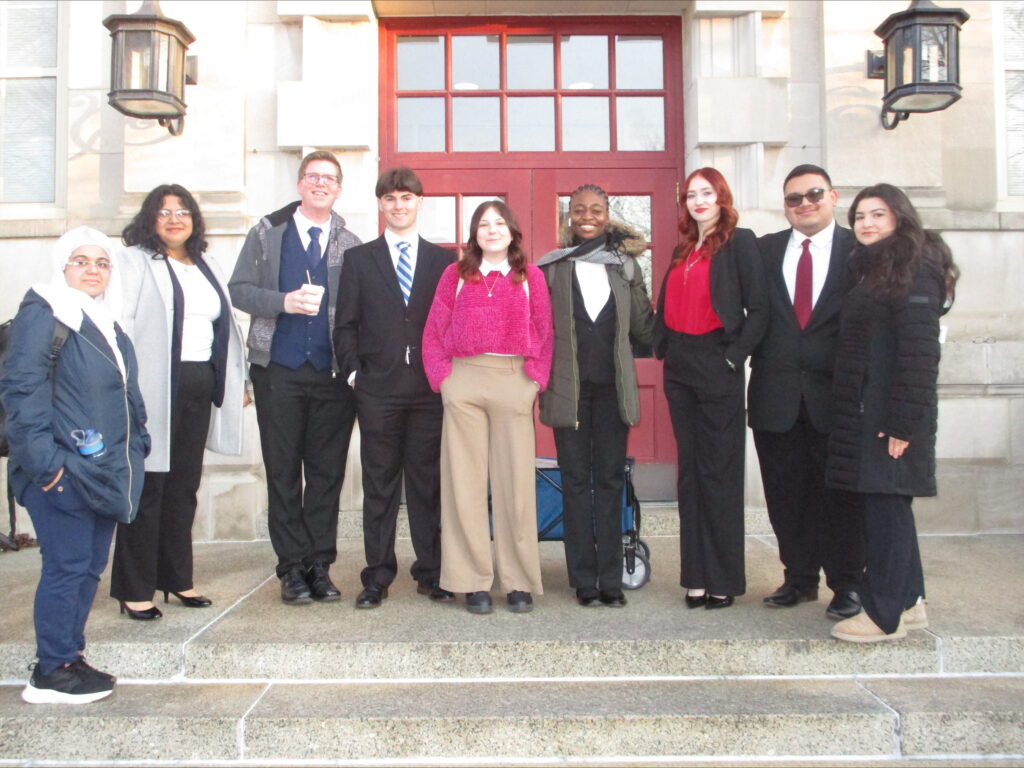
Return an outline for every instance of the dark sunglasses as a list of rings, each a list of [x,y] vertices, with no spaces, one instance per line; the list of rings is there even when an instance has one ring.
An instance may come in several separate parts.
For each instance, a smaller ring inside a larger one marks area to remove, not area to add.
[[[785,195],[784,200],[786,207],[791,208],[795,208],[801,205],[804,198],[810,203],[817,203],[821,201],[828,190],[821,188],[813,188],[802,194],[796,193],[792,193]]]

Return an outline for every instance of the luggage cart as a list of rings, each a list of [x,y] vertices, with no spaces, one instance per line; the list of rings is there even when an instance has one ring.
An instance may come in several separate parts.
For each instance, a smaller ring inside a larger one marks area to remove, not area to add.
[[[624,552],[622,585],[624,589],[636,590],[640,588],[649,581],[651,573],[650,552],[648,545],[640,538],[641,512],[633,482],[634,458],[627,457],[625,467],[625,479],[622,496],[621,526]],[[535,462],[538,526],[538,540],[543,541],[559,541],[564,539],[563,516],[563,500],[561,474],[556,458],[537,458]]]

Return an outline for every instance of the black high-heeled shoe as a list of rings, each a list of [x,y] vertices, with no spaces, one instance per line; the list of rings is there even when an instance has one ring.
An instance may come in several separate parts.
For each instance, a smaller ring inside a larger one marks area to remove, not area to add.
[[[708,597],[706,593],[695,595],[686,594],[684,600],[686,607],[690,609],[698,608],[703,606],[708,602]]]
[[[184,606],[192,608],[200,608],[212,606],[212,601],[208,598],[202,595],[194,596],[186,596],[177,592],[169,591],[164,591],[164,602],[168,604],[169,598],[169,594],[173,594]]]
[[[725,608],[732,606],[734,602],[734,596],[727,596],[717,597],[709,594],[704,608],[709,610]]]
[[[155,605],[147,609],[139,610],[132,609],[127,607],[125,601],[119,601],[121,615],[127,614],[130,619],[142,621],[151,621],[161,618],[163,614]]]

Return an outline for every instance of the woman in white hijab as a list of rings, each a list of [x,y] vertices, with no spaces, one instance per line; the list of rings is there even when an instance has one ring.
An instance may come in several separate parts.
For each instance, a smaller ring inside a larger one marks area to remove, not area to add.
[[[86,703],[111,695],[115,677],[92,668],[84,659],[84,629],[100,577],[106,564],[115,523],[134,519],[142,489],[143,463],[149,444],[133,346],[116,322],[121,292],[117,286],[116,248],[104,234],[88,227],[77,227],[60,238],[54,248],[52,280],[35,285],[27,292],[12,326],[0,384],[0,396],[6,415],[10,454],[8,473],[12,489],[31,517],[41,549],[42,570],[33,608],[38,660],[21,698],[30,703]]]

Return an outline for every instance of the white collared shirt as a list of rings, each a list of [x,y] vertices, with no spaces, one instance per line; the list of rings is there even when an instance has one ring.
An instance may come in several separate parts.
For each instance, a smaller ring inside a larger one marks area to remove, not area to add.
[[[318,227],[321,231],[318,239],[321,255],[325,254],[329,238],[331,226],[331,218],[322,223],[317,223],[312,221],[306,217],[300,212],[300,208],[296,208],[293,217],[302,246],[304,251],[308,250],[311,239],[309,232],[310,227]]]
[[[397,274],[397,269],[399,260],[401,253],[397,246],[399,242],[406,242],[410,244],[408,251],[411,274],[415,276],[418,248],[419,237],[417,231],[406,235],[399,235],[386,228],[383,235],[388,246],[392,262]]]
[[[611,291],[606,265],[576,260],[574,264],[576,277],[583,296],[585,308],[592,321],[595,321],[607,302]]]
[[[500,272],[503,277],[507,276],[511,268],[507,258],[497,264],[493,264],[484,259],[481,259],[481,263],[479,267],[479,271],[482,276],[485,276],[496,270]]]
[[[812,259],[812,308],[817,302],[825,282],[829,270],[832,246],[836,223],[834,219],[824,229],[809,238],[811,242],[809,248]],[[802,244],[808,237],[793,229],[786,250],[782,267],[783,275],[791,301],[794,300],[797,268],[802,252]]]

